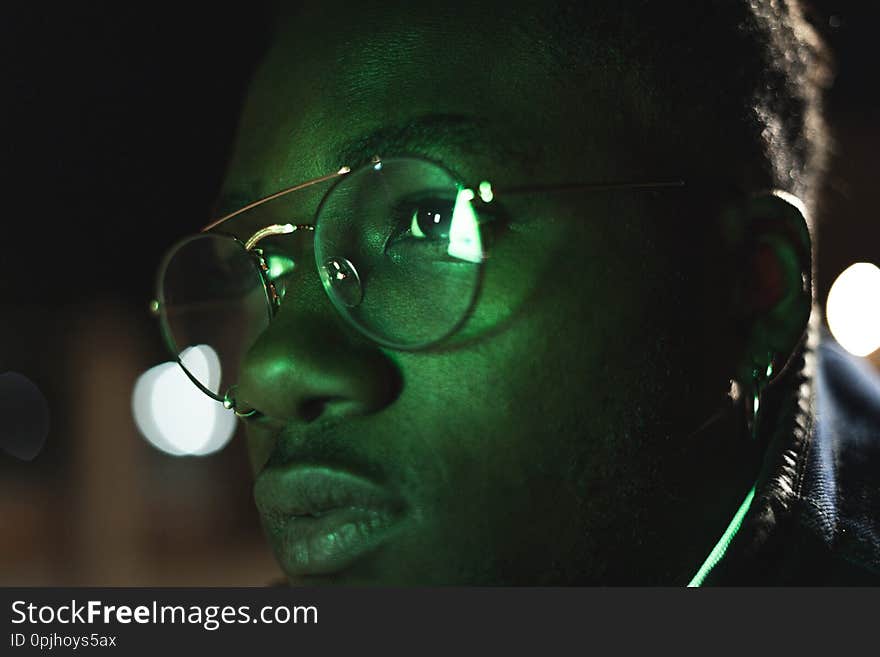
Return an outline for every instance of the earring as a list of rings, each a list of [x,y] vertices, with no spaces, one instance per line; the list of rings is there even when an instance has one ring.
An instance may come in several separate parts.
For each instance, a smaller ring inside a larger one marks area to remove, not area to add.
[[[755,364],[752,370],[752,381],[751,390],[746,393],[744,402],[746,417],[746,426],[749,434],[753,440],[757,440],[759,432],[759,416],[761,404],[761,396],[774,375],[774,364],[775,356],[769,352],[766,365]]]

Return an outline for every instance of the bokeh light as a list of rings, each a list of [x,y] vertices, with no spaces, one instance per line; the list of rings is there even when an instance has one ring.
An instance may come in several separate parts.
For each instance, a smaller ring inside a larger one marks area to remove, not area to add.
[[[23,461],[31,461],[40,453],[46,443],[50,420],[48,404],[43,394],[34,382],[20,373],[10,371],[0,374],[0,417],[4,418],[0,430],[0,450],[9,454]]]
[[[162,451],[175,456],[190,455],[205,455],[218,451],[231,439],[236,427],[236,417],[219,402],[213,400],[195,386],[177,362],[169,362],[155,366],[139,377],[133,392],[132,405],[135,421],[140,431],[151,444]],[[187,348],[181,355],[181,359],[192,373],[201,380],[219,384],[220,378],[219,358],[214,350],[205,344]]]
[[[866,356],[880,348],[880,269],[872,263],[854,263],[841,273],[835,281],[829,292],[826,305],[826,316],[829,327],[836,340],[849,352],[857,356]]]

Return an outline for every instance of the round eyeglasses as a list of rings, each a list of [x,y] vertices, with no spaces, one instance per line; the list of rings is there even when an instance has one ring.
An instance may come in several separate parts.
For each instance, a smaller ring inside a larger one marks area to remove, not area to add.
[[[234,391],[245,356],[278,312],[288,284],[288,275],[298,266],[282,252],[260,245],[265,240],[306,232],[313,234],[315,265],[326,294],[343,320],[379,346],[397,350],[419,350],[438,344],[455,332],[466,320],[478,296],[484,261],[485,225],[494,215],[485,208],[493,202],[495,192],[487,181],[470,189],[442,165],[419,157],[374,158],[370,164],[352,172],[347,166],[334,173],[287,189],[257,201],[206,226],[200,234],[179,241],[164,257],[159,272],[156,299],[152,303],[167,345],[190,379],[204,392],[245,418],[256,411],[236,407]],[[210,231],[234,216],[269,208],[272,202],[292,192],[324,182],[333,183],[320,202],[313,223],[276,223],[283,212],[269,212],[264,226],[244,242],[232,234]],[[593,189],[682,187],[682,181],[651,183],[621,183],[610,185],[556,185],[552,189],[580,188]],[[546,190],[550,187],[518,187],[504,193]]]

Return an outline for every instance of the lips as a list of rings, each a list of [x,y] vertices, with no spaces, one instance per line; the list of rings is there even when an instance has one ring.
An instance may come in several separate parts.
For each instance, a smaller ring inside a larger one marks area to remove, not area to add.
[[[385,488],[367,479],[338,469],[321,466],[304,465],[283,469],[273,468],[263,472],[254,484],[254,497],[279,561],[288,576],[323,575],[340,572],[375,550],[391,535],[391,531],[401,520],[404,509],[402,501]]]

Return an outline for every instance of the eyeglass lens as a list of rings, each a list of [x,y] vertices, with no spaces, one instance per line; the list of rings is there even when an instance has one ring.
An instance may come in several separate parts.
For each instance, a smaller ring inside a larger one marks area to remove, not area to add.
[[[444,167],[418,158],[393,158],[345,175],[329,190],[318,208],[314,236],[314,252],[319,276],[332,303],[342,317],[370,339],[390,348],[415,349],[434,344],[451,334],[466,317],[477,295],[484,255],[478,215],[473,205],[474,193],[462,187]],[[245,354],[268,325],[271,311],[257,260],[234,238],[209,232],[182,242],[166,259],[160,278],[160,307],[166,339],[188,373],[207,392],[218,399],[235,383]],[[285,283],[288,296],[295,281]],[[186,361],[200,364],[188,368]],[[197,358],[189,348],[201,352]]]

